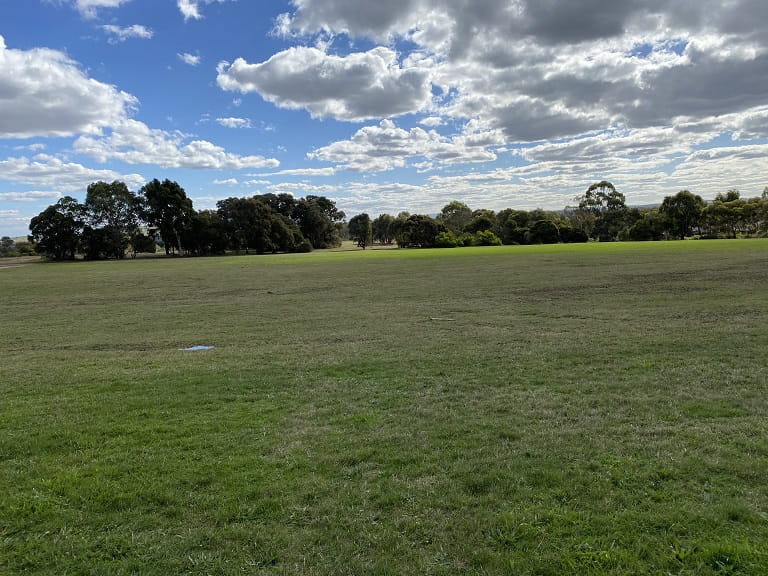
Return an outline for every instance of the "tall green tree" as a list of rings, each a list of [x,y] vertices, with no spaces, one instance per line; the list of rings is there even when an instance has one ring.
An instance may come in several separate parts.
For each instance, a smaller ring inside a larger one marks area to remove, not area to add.
[[[85,202],[86,226],[84,230],[84,237],[86,248],[86,256],[91,259],[106,258],[121,259],[125,257],[131,237],[139,226],[142,209],[139,198],[120,180],[109,183],[99,181],[88,185]]]
[[[371,219],[367,213],[362,213],[351,218],[348,225],[349,235],[352,240],[356,242],[357,246],[365,249],[372,241],[373,236]]]
[[[394,239],[394,228],[395,218],[389,214],[381,214],[372,221],[372,228],[373,240],[388,245],[392,243]]]
[[[665,197],[658,211],[666,217],[669,229],[673,231],[681,240],[691,233],[692,227],[697,225],[699,222],[706,204],[700,196],[694,194],[687,190],[682,190],[675,195]]]
[[[298,201],[294,213],[294,219],[297,223],[304,237],[310,241],[314,249],[338,247],[341,243],[340,229],[345,218],[344,212],[337,209],[335,202],[325,197],[310,195]]]
[[[744,211],[745,201],[741,198],[738,190],[732,189],[725,194],[719,193],[715,198],[712,203],[706,206],[703,213],[704,219],[709,228],[710,234],[723,234],[730,237],[736,238],[741,229],[744,224]]]
[[[271,249],[270,237],[272,229],[272,214],[269,206],[254,198],[228,198],[217,203],[217,211],[220,217],[223,228],[229,241],[229,247],[239,252],[243,249],[247,255],[251,249],[255,249],[257,253],[262,254]]]
[[[586,191],[579,199],[579,209],[591,213],[595,218],[592,236],[602,241],[612,241],[617,239],[619,233],[628,223],[627,218],[628,214],[624,195],[616,190],[615,186],[610,182],[605,180],[590,185]]]
[[[193,211],[189,227],[184,230],[183,234],[182,243],[188,251],[197,256],[206,256],[224,254],[228,246],[228,239],[220,215],[214,210]]]
[[[85,208],[71,196],[65,196],[36,216],[31,219],[29,240],[34,243],[37,252],[52,260],[74,260],[77,251],[80,246],[85,220]]]
[[[437,216],[437,220],[443,223],[447,230],[458,236],[470,222],[472,219],[472,210],[465,203],[454,200],[445,205]]]
[[[182,187],[176,182],[166,179],[161,182],[156,178],[146,184],[139,190],[144,199],[144,218],[147,223],[157,228],[162,238],[166,254],[181,253],[183,232],[190,225],[193,212],[193,205]]]

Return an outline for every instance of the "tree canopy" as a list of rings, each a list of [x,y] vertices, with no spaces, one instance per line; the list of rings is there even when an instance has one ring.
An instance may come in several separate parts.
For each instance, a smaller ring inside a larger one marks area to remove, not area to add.
[[[83,204],[67,195],[31,219],[29,239],[37,252],[52,260],[73,260],[79,254],[88,259],[120,258],[139,252],[155,252],[158,244],[169,254],[212,255],[233,251],[237,253],[300,252],[339,246],[344,232],[363,249],[375,242],[406,248],[452,247],[469,245],[520,244],[630,240],[660,240],[665,238],[708,237],[735,237],[741,235],[768,235],[768,186],[759,197],[744,199],[736,188],[719,194],[709,203],[686,189],[665,198],[658,208],[627,208],[624,195],[606,180],[591,184],[578,199],[578,206],[559,211],[504,209],[497,212],[482,208],[473,210],[463,202],[453,201],[445,205],[437,217],[401,212],[396,216],[380,213],[373,221],[367,213],[356,214],[346,223],[346,216],[331,199],[320,195],[297,198],[285,193],[226,198],[218,201],[215,210],[196,211],[182,187],[174,181],[153,179],[135,194],[122,182],[94,182],[88,186]],[[1,239],[0,256],[19,252],[11,239]]]

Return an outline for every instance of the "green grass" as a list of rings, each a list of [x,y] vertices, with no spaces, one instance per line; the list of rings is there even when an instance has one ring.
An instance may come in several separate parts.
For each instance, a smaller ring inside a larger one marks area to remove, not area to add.
[[[768,562],[768,241],[754,240],[314,253],[303,255],[32,265],[0,270],[0,574],[512,574],[761,574]],[[202,353],[179,350],[197,343],[216,346]]]

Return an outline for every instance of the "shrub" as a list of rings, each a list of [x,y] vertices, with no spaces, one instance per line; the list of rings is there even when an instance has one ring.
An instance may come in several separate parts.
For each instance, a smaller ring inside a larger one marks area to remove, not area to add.
[[[313,248],[310,240],[305,238],[296,246],[296,252],[302,253],[306,253],[311,252]]]
[[[497,236],[492,231],[488,230],[483,230],[485,231],[480,231],[475,234],[475,244],[481,246],[492,246],[501,245],[501,239]]]
[[[449,231],[438,233],[435,239],[435,247],[440,248],[453,248],[458,245],[457,240],[454,234]]]

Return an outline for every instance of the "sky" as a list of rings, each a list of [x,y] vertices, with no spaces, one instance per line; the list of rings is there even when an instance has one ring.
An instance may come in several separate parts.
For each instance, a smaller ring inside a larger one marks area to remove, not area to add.
[[[759,196],[768,184],[768,3],[764,0],[235,0],[0,0],[0,235],[26,236],[30,219],[67,194],[82,201],[89,182],[122,180],[134,191],[153,178],[178,181],[198,210],[214,208],[219,199],[269,193],[328,196],[348,214],[436,213],[452,199],[474,208],[560,209],[575,202],[591,183],[609,179],[632,205],[654,204],[684,188],[709,199],[734,187],[745,197]]]

